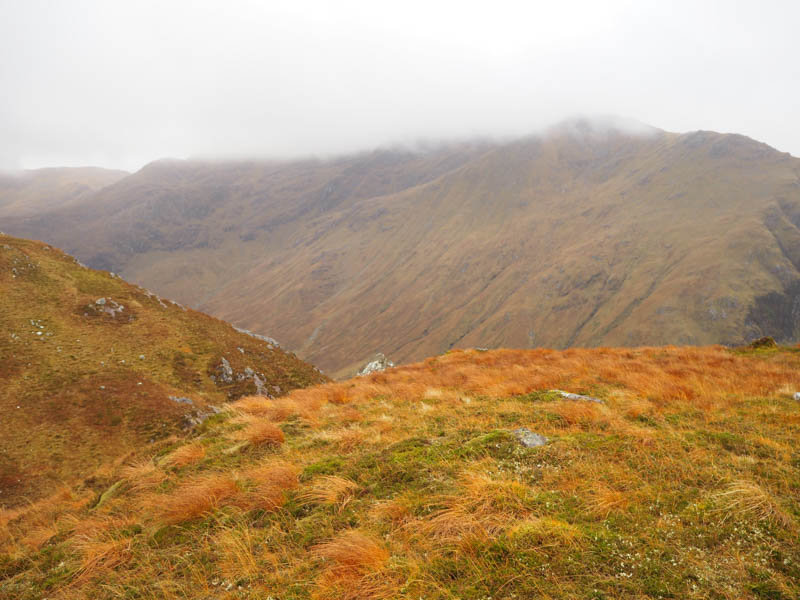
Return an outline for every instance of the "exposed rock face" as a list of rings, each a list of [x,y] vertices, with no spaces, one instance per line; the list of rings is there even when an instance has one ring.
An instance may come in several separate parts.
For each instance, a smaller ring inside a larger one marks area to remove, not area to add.
[[[238,331],[245,334],[260,340],[266,342],[271,349],[274,348],[280,347],[280,344],[273,338],[259,334],[253,332],[249,330],[237,327],[233,327]]]
[[[560,390],[550,390],[551,393],[555,393],[561,395],[563,398],[575,401],[586,401],[604,404],[603,400],[594,397],[577,394],[564,391]]]
[[[223,356],[210,377],[217,385],[228,385],[237,383],[240,384],[246,382],[251,381],[255,387],[256,394],[264,396],[273,397],[273,395],[268,389],[266,383],[267,377],[262,373],[257,372],[252,367],[247,366],[240,372],[235,371],[228,359]],[[280,386],[273,386],[273,389],[280,393]]]
[[[220,364],[217,368],[217,376],[216,380],[221,381],[224,383],[233,383],[233,370],[228,360],[222,356]]]
[[[383,353],[378,353],[374,358],[358,371],[357,376],[363,376],[375,372],[383,371],[387,369],[395,366],[393,362],[386,357]]]
[[[512,433],[519,441],[522,445],[528,448],[543,446],[548,442],[549,439],[526,428],[520,428],[512,431]]]
[[[129,321],[133,320],[133,315],[126,311],[125,306],[118,303],[109,297],[100,297],[95,302],[87,305],[84,310],[84,316],[99,316],[106,315],[115,319],[119,316],[127,315]]]

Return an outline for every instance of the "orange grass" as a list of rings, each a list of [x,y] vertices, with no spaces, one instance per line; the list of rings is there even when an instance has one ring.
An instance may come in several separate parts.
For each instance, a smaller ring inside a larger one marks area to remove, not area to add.
[[[184,483],[167,496],[160,495],[150,498],[150,504],[159,514],[161,519],[168,523],[178,523],[197,518],[210,513],[239,494],[239,489],[235,481],[228,473],[218,473],[199,477]]]
[[[340,513],[354,496],[355,492],[359,489],[359,485],[351,480],[337,476],[324,476],[317,479],[310,488],[304,491],[298,495],[298,500],[304,504],[322,504],[336,507]]]
[[[285,437],[283,432],[278,426],[267,420],[262,420],[250,419],[245,428],[239,433],[240,437],[254,446],[268,445],[269,446],[279,446],[284,443]]]
[[[340,577],[359,577],[370,571],[380,569],[386,562],[390,555],[386,549],[371,537],[360,532],[352,530],[345,532],[330,540],[317,545],[312,548],[312,552],[315,556],[327,560],[327,569]]]
[[[206,448],[201,444],[196,442],[181,446],[163,458],[161,462],[164,466],[179,468],[201,461],[206,455]]]
[[[250,494],[251,504],[256,508],[271,511],[283,506],[286,500],[285,491],[295,489],[299,486],[298,477],[298,467],[282,462],[274,462],[250,469],[244,473],[244,477],[254,482],[255,487]]]

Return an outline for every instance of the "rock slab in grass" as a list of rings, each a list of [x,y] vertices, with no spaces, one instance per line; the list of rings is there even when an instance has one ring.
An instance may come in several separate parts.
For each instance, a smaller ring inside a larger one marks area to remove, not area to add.
[[[560,390],[550,390],[551,393],[556,393],[562,396],[563,398],[576,401],[588,401],[598,403],[604,403],[604,401],[598,398],[568,392]]]
[[[526,428],[520,428],[511,432],[520,442],[524,446],[528,448],[537,447],[545,445],[548,441],[546,437],[533,432]]]

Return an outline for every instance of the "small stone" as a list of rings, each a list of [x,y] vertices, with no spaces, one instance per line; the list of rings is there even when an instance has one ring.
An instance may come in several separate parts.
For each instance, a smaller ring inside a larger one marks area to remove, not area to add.
[[[138,356],[139,360],[145,360],[145,356],[146,355],[142,354]]]
[[[511,432],[520,442],[524,446],[529,448],[543,446],[548,442],[548,438],[539,434],[533,432],[526,428],[520,428]]]
[[[100,298],[96,300],[95,303],[96,304],[101,306],[106,304],[106,299],[104,298]]]
[[[795,392],[793,396],[794,400],[800,401],[800,392]]]
[[[579,400],[584,401],[588,401],[598,403],[604,403],[604,401],[600,399],[594,397],[577,394],[554,389],[555,390],[549,390],[550,393],[555,393],[560,395],[564,398],[570,400],[578,401]]]

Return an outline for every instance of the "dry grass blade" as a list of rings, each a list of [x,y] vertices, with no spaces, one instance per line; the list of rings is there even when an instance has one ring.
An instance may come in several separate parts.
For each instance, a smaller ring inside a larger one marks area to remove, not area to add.
[[[747,519],[766,520],[790,528],[795,528],[793,520],[780,507],[773,498],[770,493],[754,482],[745,480],[737,480],[728,485],[724,491],[717,493],[714,497],[721,505],[718,511],[726,513],[726,517],[733,515]]]
[[[254,446],[266,445],[271,446],[279,446],[284,442],[285,438],[283,431],[276,425],[269,421],[263,420],[251,420],[249,424],[239,433],[240,437]]]
[[[231,476],[226,474],[213,474],[189,481],[180,486],[168,496],[156,496],[151,499],[151,503],[160,514],[161,518],[168,523],[177,523],[196,518],[211,512],[227,501],[238,495],[239,491],[237,484]]]
[[[254,507],[271,511],[283,506],[286,500],[285,491],[298,488],[299,484],[297,467],[288,463],[276,462],[251,469],[244,474],[246,478],[252,480],[256,485],[254,490],[250,493],[251,503]]]
[[[122,477],[126,479],[131,489],[136,492],[149,490],[154,488],[166,479],[167,475],[156,466],[152,460],[148,459],[144,459],[123,467],[122,472]]]
[[[370,571],[376,570],[382,567],[390,556],[389,552],[372,538],[357,531],[347,531],[333,539],[313,547],[312,552],[315,556],[325,559],[330,562],[328,569],[340,576],[350,576],[359,577]]]
[[[99,540],[83,536],[74,539],[73,544],[83,555],[82,565],[76,574],[75,582],[77,583],[85,581],[100,574],[104,571],[112,569],[127,562],[131,556],[131,539],[125,539],[117,540],[113,539]]]
[[[311,488],[298,495],[298,500],[304,504],[322,504],[334,506],[341,512],[353,497],[355,493],[361,486],[351,480],[337,476],[324,476],[315,481]]]
[[[166,456],[161,460],[161,464],[169,467],[180,468],[184,466],[198,462],[204,458],[206,454],[206,449],[202,444],[195,442],[180,447],[175,450]]]

